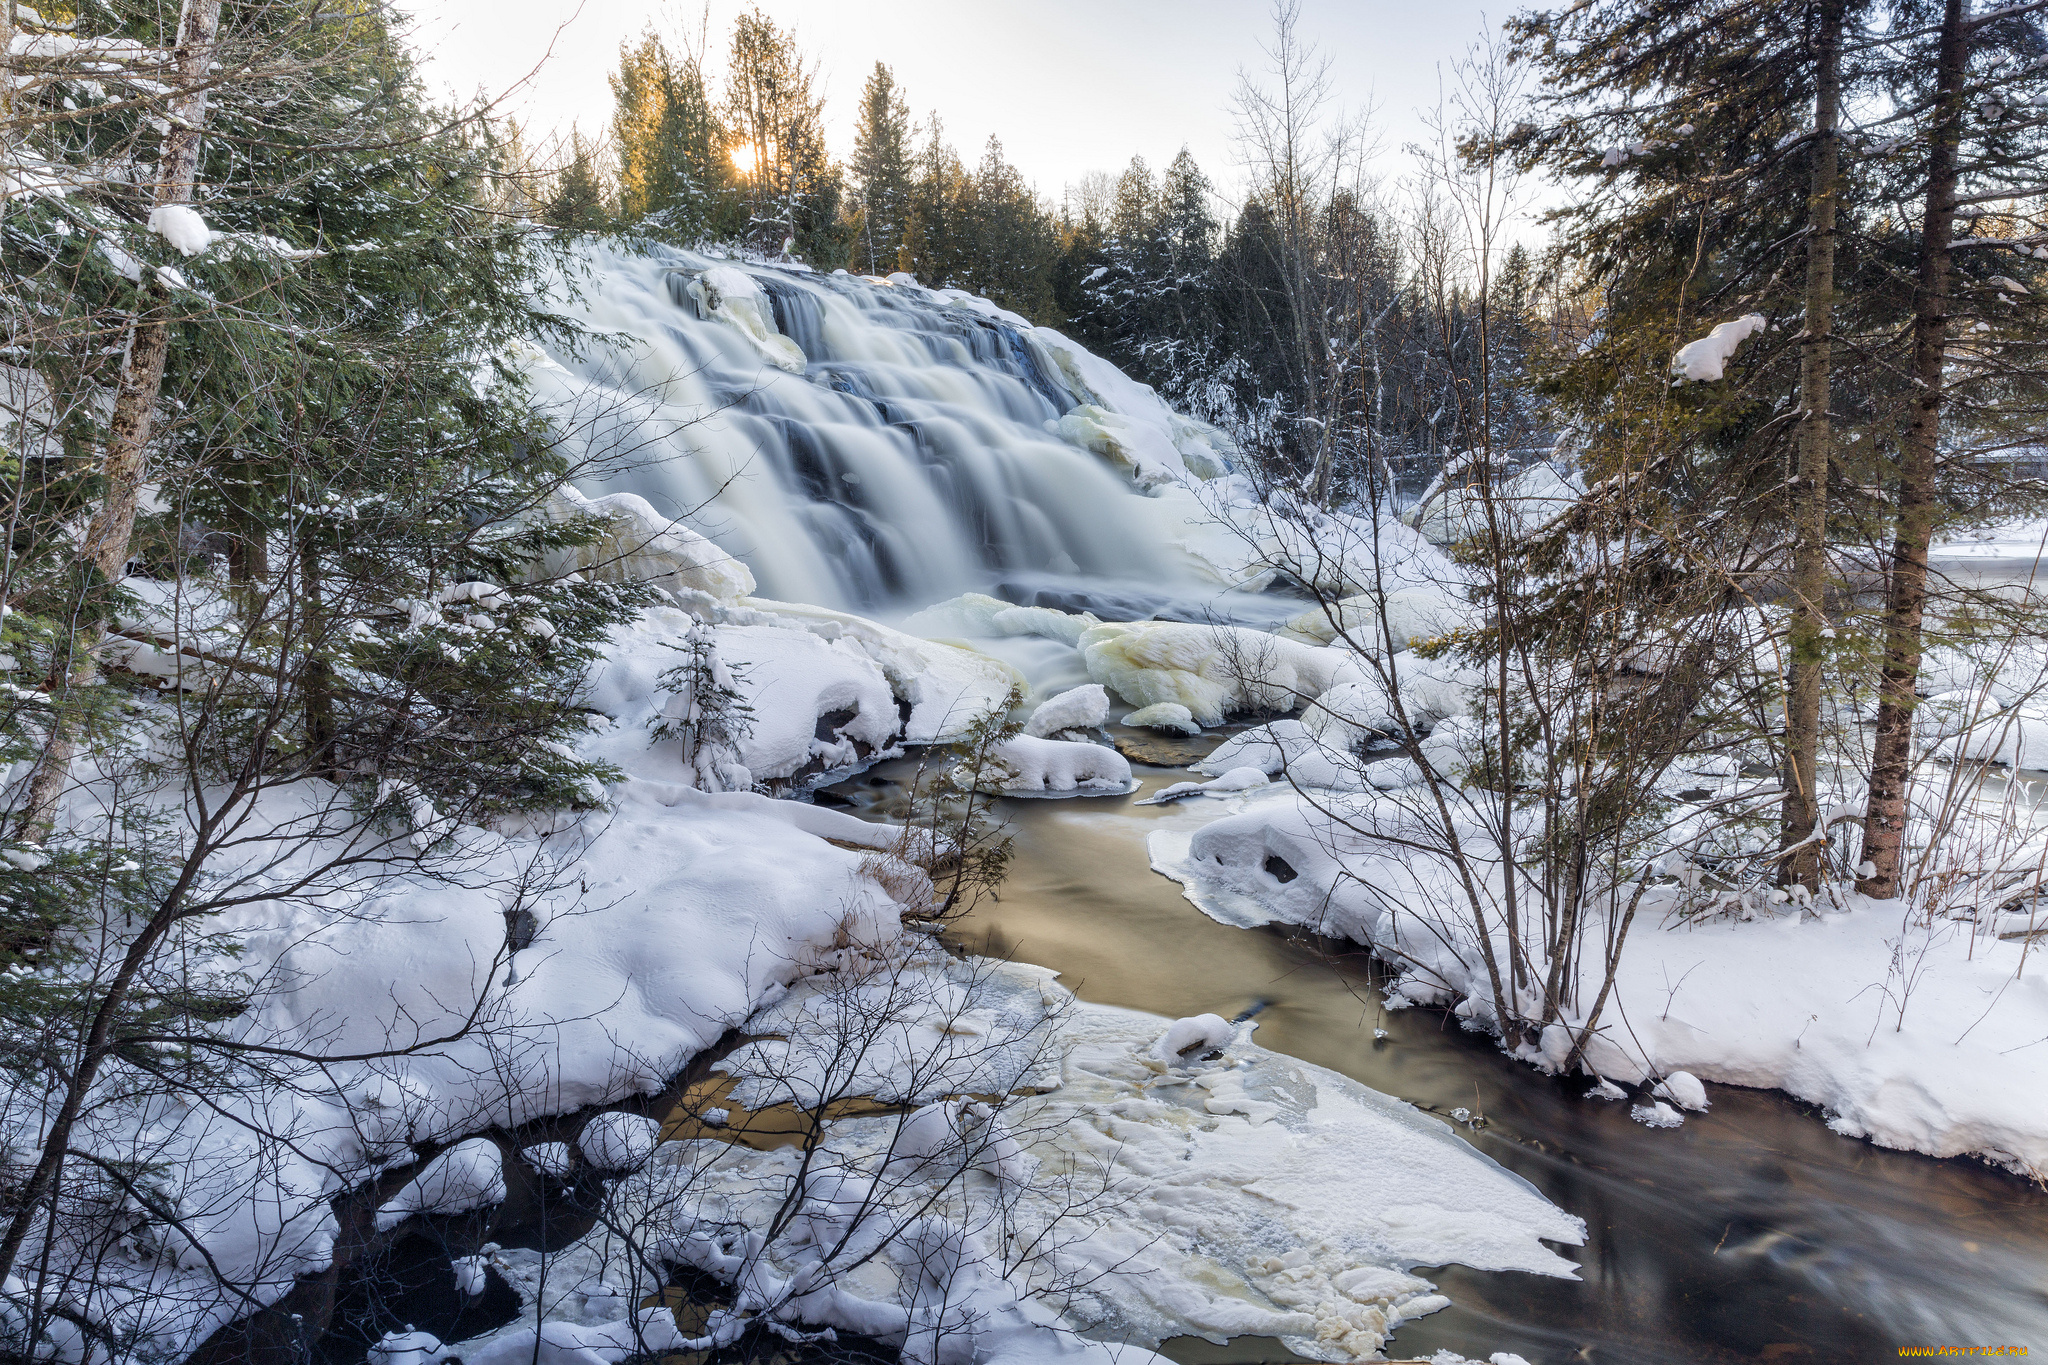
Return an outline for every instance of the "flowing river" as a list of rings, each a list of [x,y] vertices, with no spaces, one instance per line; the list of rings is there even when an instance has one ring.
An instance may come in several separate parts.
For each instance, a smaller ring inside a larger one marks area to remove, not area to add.
[[[1551,1079],[1503,1055],[1489,1038],[1464,1032],[1444,1010],[1383,1010],[1375,967],[1356,947],[1274,929],[1244,931],[1209,920],[1148,865],[1144,836],[1163,822],[1201,820],[1183,807],[1134,807],[1136,798],[1186,775],[1175,769],[1133,763],[1144,789],[1128,799],[1003,801],[1016,853],[1001,894],[959,926],[964,948],[1053,967],[1083,999],[1173,1015],[1255,1012],[1259,1044],[1333,1069],[1446,1117],[1467,1112],[1466,1138],[1589,1225],[1579,1282],[1445,1268],[1425,1270],[1454,1306],[1401,1327],[1389,1353],[1423,1357],[1444,1346],[1478,1358],[1506,1349],[1540,1362],[1878,1361],[1909,1345],[2008,1344],[2048,1349],[2048,1193],[1987,1165],[1891,1151],[1831,1133],[1815,1110],[1777,1093],[1711,1085],[1712,1109],[1675,1130],[1652,1130],[1630,1120],[1627,1104],[1584,1099],[1585,1077]],[[903,810],[908,761],[878,769],[829,793],[878,818]],[[1191,1365],[1292,1359],[1276,1341],[1242,1338],[1223,1346],[1184,1338],[1166,1352]]]
[[[1257,1019],[1259,1044],[1339,1071],[1460,1123],[1467,1139],[1590,1224],[1581,1281],[1428,1269],[1455,1306],[1400,1328],[1399,1353],[1516,1351],[1538,1362],[1873,1361],[1907,1346],[2048,1346],[2048,1194],[1986,1165],[1888,1151],[1830,1132],[1815,1111],[1777,1094],[1713,1086],[1713,1110],[1669,1131],[1632,1123],[1625,1104],[1584,1099],[1585,1078],[1548,1079],[1436,1010],[1384,1011],[1373,966],[1355,949],[1276,931],[1231,928],[1208,920],[1147,864],[1145,834],[1198,813],[1116,799],[1004,802],[1017,850],[1002,896],[958,927],[963,947],[1054,967],[1084,999],[1178,1016],[1208,1011]],[[966,298],[652,248],[593,256],[581,306],[592,328],[628,340],[537,359],[538,389],[559,404],[559,444],[588,465],[587,492],[629,492],[707,535],[753,571],[762,595],[896,616],[969,590],[1124,619],[1282,620],[1301,605],[1218,588],[1242,577],[1226,537],[1204,540],[1190,481],[1224,472],[1228,445],[1071,343]],[[1020,638],[1006,654],[1044,693],[1082,680],[1067,646]],[[903,808],[902,762],[841,785],[831,796],[879,819]],[[1168,1349],[1192,1365],[1287,1358],[1277,1342],[1241,1339],[1223,1346],[1183,1338]],[[1183,776],[1173,768],[1138,764],[1145,792]]]

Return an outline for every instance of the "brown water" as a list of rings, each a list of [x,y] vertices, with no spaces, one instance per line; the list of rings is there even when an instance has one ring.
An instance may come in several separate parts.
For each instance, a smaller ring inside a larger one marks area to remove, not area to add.
[[[1584,1100],[1585,1079],[1547,1079],[1433,1010],[1382,1011],[1374,966],[1357,950],[1304,935],[1230,928],[1207,919],[1147,865],[1143,836],[1163,820],[1194,822],[1217,811],[1135,806],[1122,799],[1003,802],[1015,834],[1015,860],[1000,899],[970,916],[958,935],[969,949],[1054,967],[1083,999],[1172,1015],[1257,1012],[1259,1044],[1330,1068],[1446,1116],[1457,1107],[1482,1117],[1467,1138],[1589,1224],[1588,1245],[1564,1252],[1582,1263],[1580,1282],[1451,1268],[1426,1269],[1455,1306],[1401,1328],[1389,1353],[1423,1357],[1444,1346],[1482,1360],[1492,1351],[1517,1351],[1536,1365],[1570,1362],[1872,1361],[1897,1359],[1899,1346],[2017,1346],[2048,1355],[2048,1193],[1982,1164],[1887,1151],[1829,1132],[1812,1108],[1777,1093],[1710,1085],[1713,1108],[1676,1130],[1650,1130],[1629,1120],[1626,1104]],[[869,814],[901,813],[906,766],[897,764],[835,789]],[[1189,1354],[1210,1365],[1285,1358],[1274,1343],[1247,1339]],[[1147,792],[1187,774],[1134,763]]]

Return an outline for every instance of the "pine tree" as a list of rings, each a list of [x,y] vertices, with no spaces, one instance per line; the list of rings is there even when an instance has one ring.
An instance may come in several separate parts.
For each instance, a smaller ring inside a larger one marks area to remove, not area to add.
[[[888,67],[879,61],[864,87],[849,170],[857,190],[861,227],[856,246],[857,259],[866,274],[885,274],[898,269],[905,243],[911,186],[910,118],[908,106]]]

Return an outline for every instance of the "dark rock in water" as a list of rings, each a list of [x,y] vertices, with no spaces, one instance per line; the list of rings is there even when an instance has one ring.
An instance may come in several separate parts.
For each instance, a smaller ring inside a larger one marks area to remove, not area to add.
[[[1227,736],[1223,733],[1205,734],[1185,737],[1134,729],[1119,728],[1111,733],[1115,748],[1129,761],[1158,767],[1185,768],[1201,761],[1217,748]]]

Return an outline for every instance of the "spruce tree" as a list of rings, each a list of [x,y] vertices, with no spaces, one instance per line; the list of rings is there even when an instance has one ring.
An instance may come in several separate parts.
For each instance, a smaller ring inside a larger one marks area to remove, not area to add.
[[[910,117],[908,106],[888,67],[878,61],[863,90],[849,172],[856,188],[861,227],[855,250],[860,268],[868,274],[886,274],[898,269],[905,242],[911,187]]]

